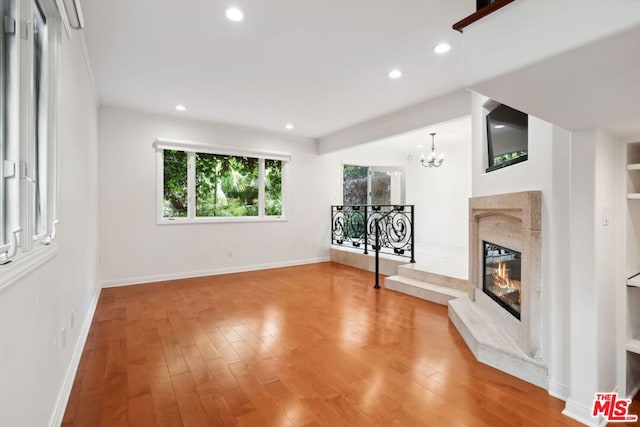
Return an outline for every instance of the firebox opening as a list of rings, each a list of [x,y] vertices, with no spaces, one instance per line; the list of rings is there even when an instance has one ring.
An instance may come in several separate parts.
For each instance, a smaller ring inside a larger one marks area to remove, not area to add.
[[[521,315],[521,253],[489,242],[483,241],[484,249],[484,262],[483,291],[520,321]]]

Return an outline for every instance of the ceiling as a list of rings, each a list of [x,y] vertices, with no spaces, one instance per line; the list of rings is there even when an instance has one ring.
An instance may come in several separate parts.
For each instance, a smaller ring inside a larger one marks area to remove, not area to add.
[[[465,116],[459,118],[402,134],[389,137],[360,146],[366,149],[388,150],[390,154],[399,152],[416,156],[429,153],[431,145],[431,132],[436,133],[435,138],[435,145],[438,153],[452,151],[466,150],[470,148],[470,140],[472,131],[471,116]]]
[[[86,40],[101,104],[235,124],[308,137],[319,137],[343,128],[463,87],[462,37],[450,25],[475,11],[475,0],[410,0],[397,2],[377,0],[239,0],[232,4],[243,10],[246,18],[241,23],[226,20],[225,11],[229,3],[217,0],[82,0],[86,24]],[[432,47],[442,41],[448,41],[453,49],[445,55],[434,55]],[[402,69],[404,76],[392,81],[387,75],[392,68]],[[184,104],[188,109],[183,112],[174,111],[175,104]],[[284,128],[288,122],[295,126],[290,132]]]

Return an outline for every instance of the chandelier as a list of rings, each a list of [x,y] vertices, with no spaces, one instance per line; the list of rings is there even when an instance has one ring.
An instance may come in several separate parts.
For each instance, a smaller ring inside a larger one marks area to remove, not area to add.
[[[431,133],[432,141],[431,152],[426,160],[423,153],[420,161],[423,167],[440,167],[444,161],[445,156],[443,152],[438,156],[435,149],[435,145],[434,138],[437,133]]]

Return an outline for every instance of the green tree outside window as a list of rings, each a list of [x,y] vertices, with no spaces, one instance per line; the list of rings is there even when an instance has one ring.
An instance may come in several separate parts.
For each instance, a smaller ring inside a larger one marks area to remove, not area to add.
[[[163,217],[187,217],[188,202],[187,179],[187,169],[188,161],[186,152],[174,150],[164,150],[164,188]]]
[[[260,215],[259,203],[260,163],[264,160],[264,216],[281,216],[283,211],[282,202],[282,178],[283,162],[279,160],[253,158],[249,157],[200,153],[192,154],[195,165],[195,182],[189,185],[188,168],[190,154],[184,151],[174,150],[164,150],[163,217],[168,218],[189,217],[188,186],[195,184],[195,217],[255,217]]]

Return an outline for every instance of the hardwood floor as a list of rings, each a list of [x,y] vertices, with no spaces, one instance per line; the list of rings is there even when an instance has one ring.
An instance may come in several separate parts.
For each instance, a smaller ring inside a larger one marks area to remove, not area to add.
[[[564,404],[541,389],[477,362],[447,317],[447,308],[383,289],[373,290],[373,274],[333,263],[321,264],[108,289],[103,289],[63,421],[64,426],[340,426],[546,426],[579,425],[561,414]]]

